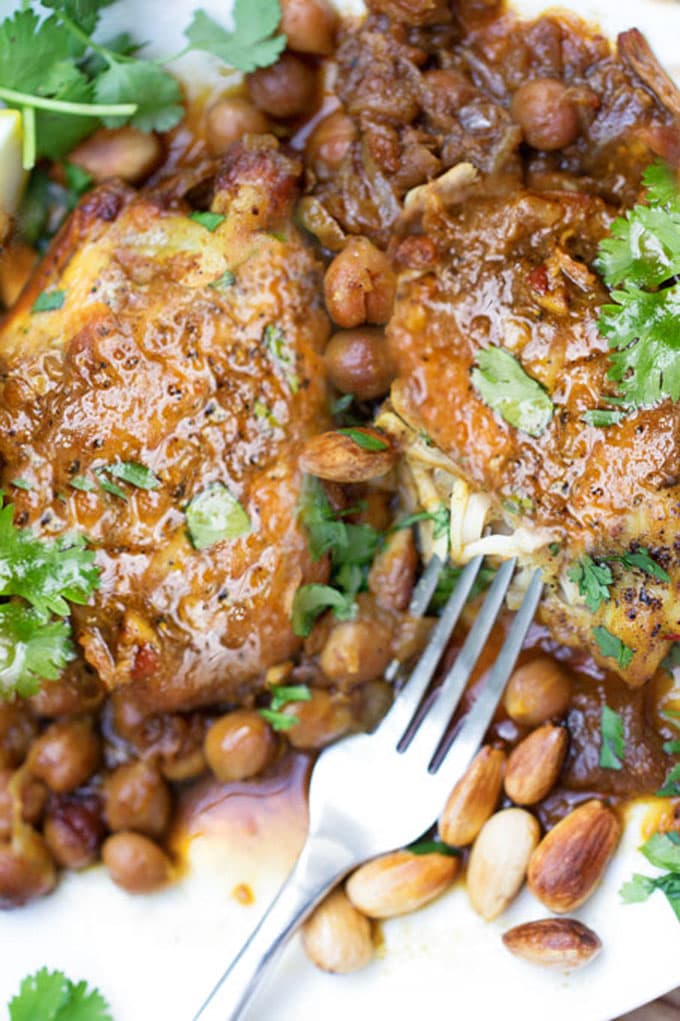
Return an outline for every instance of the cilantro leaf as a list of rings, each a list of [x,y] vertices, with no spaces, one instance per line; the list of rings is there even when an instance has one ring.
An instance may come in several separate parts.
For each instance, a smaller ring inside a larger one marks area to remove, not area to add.
[[[438,840],[422,840],[407,846],[406,850],[415,855],[422,855],[436,853],[457,858],[461,853],[455,848]]]
[[[286,40],[284,35],[273,35],[281,19],[281,10],[278,0],[236,0],[232,13],[234,25],[233,31],[229,32],[208,16],[202,8],[195,12],[192,21],[184,32],[192,48],[212,53],[229,65],[246,74],[275,62],[285,48]]]
[[[236,279],[234,273],[229,270],[225,270],[220,276],[208,284],[209,288],[219,291],[223,291],[227,290],[234,285]]]
[[[670,170],[657,164],[646,171],[647,205],[638,204],[612,224],[611,236],[601,242],[596,265],[611,291],[612,303],[602,307],[599,322],[600,332],[608,338],[611,351],[608,378],[618,383],[619,392],[628,407],[649,407],[668,397],[676,402],[680,397],[680,284],[676,281],[680,270],[680,192]]]
[[[436,539],[440,538],[448,533],[450,525],[450,512],[446,506],[443,505],[433,512],[423,511],[412,514],[402,519],[394,526],[394,530],[398,530],[409,528],[414,524],[420,521],[431,521],[433,524],[433,538]]]
[[[651,864],[659,868],[677,872],[680,872],[680,845],[667,833],[654,833],[639,849]]]
[[[133,103],[138,107],[131,118],[116,116],[103,116],[102,121],[108,127],[117,127],[126,122],[144,132],[169,130],[180,121],[184,113],[181,103],[181,94],[177,81],[160,66],[151,61],[137,60],[113,62],[95,81],[94,95],[97,102],[106,105]]]
[[[441,572],[427,612],[437,613],[441,611],[452,594],[463,570],[463,567],[446,564]],[[489,586],[496,573],[495,569],[485,564],[480,568],[470,592],[469,599],[472,600]]]
[[[601,655],[605,657],[615,659],[620,668],[625,669],[630,663],[634,654],[634,650],[621,641],[622,640],[613,634],[604,626],[598,626],[593,629],[593,635],[600,651]]]
[[[41,968],[36,974],[26,977],[21,983],[19,993],[9,1002],[9,1011],[10,1021],[112,1021],[109,1006],[97,990],[89,990],[85,981],[74,984],[60,971],[50,972],[45,968]]]
[[[339,434],[348,436],[356,445],[365,450],[370,451],[380,451],[388,449],[389,444],[372,433],[359,428],[349,427],[345,427],[334,430]]]
[[[65,617],[70,612],[67,600],[73,603],[86,604],[99,584],[99,570],[94,564],[94,552],[85,548],[85,540],[78,536],[65,536],[53,541],[38,538],[29,530],[18,530],[13,523],[13,507],[9,504],[0,508],[0,596],[22,597],[43,615],[50,612]]]
[[[74,22],[89,36],[93,33],[98,23],[100,10],[111,5],[116,0],[41,0],[42,6],[61,12]]]
[[[270,689],[271,693],[271,709],[277,711],[292,702],[309,701],[312,697],[309,687],[304,684],[300,685],[272,685]]]
[[[0,697],[10,696],[16,692],[23,698],[38,692],[41,680],[57,680],[65,667],[74,657],[74,650],[70,640],[71,626],[64,620],[49,621],[47,617],[21,603],[10,602],[0,604]]]
[[[652,559],[647,548],[641,547],[636,550],[625,553],[620,558],[621,562],[630,569],[637,569],[651,576],[664,583],[669,583],[671,579],[668,573]]]
[[[328,609],[332,608],[336,618],[342,621],[353,619],[356,614],[356,606],[353,595],[347,595],[328,585],[313,583],[300,586],[294,595],[292,613],[292,626],[294,634],[305,638],[309,634],[316,619]]]
[[[619,894],[625,903],[637,903],[645,901],[653,893],[656,888],[655,880],[650,877],[635,873],[632,879],[623,884],[619,891]]]
[[[71,487],[77,490],[85,492],[91,492],[96,491],[96,486],[94,482],[85,476],[80,475],[72,478],[69,483]]]
[[[596,612],[602,604],[610,599],[609,587],[613,582],[612,572],[606,564],[598,564],[589,556],[585,555],[573,566],[567,572],[570,580],[577,584],[580,595],[584,597],[588,608],[591,612]]]
[[[107,466],[106,470],[108,474],[137,488],[145,490],[154,490],[159,488],[161,484],[160,479],[147,467],[137,462],[118,462]]]
[[[226,215],[209,211],[194,211],[189,214],[189,219],[199,224],[212,233],[226,220]]]
[[[193,497],[186,509],[187,524],[192,543],[196,549],[203,549],[223,540],[234,539],[249,533],[251,526],[250,519],[242,506],[222,483],[215,483]]]
[[[661,788],[655,792],[657,797],[680,797],[680,762],[669,771]]]
[[[262,708],[257,711],[270,725],[276,731],[287,731],[300,722],[298,717],[293,714],[289,714],[271,709]]]
[[[623,759],[625,751],[624,723],[621,715],[604,704],[601,710],[600,733],[601,741],[599,759],[600,768],[619,770],[623,768]]]
[[[539,382],[527,374],[517,359],[507,350],[497,347],[491,347],[479,352],[476,365],[472,370],[471,376],[472,382],[484,403],[497,412],[511,425],[532,436],[540,436],[547,427],[553,415],[554,407],[549,394]]]
[[[66,294],[65,290],[54,290],[41,292],[33,303],[31,311],[35,313],[58,310],[62,308],[65,300]]]
[[[585,412],[580,419],[587,424],[597,427],[606,427],[618,424],[624,416],[624,412],[620,410],[610,409],[593,409]]]
[[[92,187],[94,180],[92,176],[89,172],[79,165],[66,161],[64,164],[64,172],[68,188],[75,196],[79,196],[83,194]]]
[[[274,324],[268,324],[263,331],[263,341],[276,363],[282,367],[288,386],[293,394],[297,393],[299,388],[299,380],[294,370],[294,357],[287,345],[286,333],[278,326]]]

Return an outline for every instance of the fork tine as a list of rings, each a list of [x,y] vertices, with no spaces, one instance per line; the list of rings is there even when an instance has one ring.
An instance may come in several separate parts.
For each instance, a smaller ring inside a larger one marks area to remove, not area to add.
[[[433,770],[443,786],[442,798],[446,797],[454,783],[459,779],[476,753],[487,730],[516,662],[524,640],[533,620],[541,595],[543,584],[541,572],[538,568],[534,573],[526,593],[499,656],[496,660],[484,687],[450,745],[437,754],[433,764]]]
[[[434,554],[413,590],[408,610],[410,617],[419,618],[424,617],[435,590],[444,565],[440,558]],[[401,666],[400,660],[393,658],[383,675],[388,682],[393,682]]]
[[[483,556],[477,556],[465,567],[431,635],[427,645],[410,677],[404,687],[397,695],[393,705],[377,729],[376,734],[396,742],[402,736],[413,716],[428,686],[453,630],[464,607],[483,560]]]
[[[433,757],[465,689],[474,667],[485,645],[500,610],[515,569],[517,560],[514,558],[505,562],[498,571],[475,621],[454,663],[443,680],[430,706],[423,717],[407,749],[409,756],[420,759],[427,765]]]

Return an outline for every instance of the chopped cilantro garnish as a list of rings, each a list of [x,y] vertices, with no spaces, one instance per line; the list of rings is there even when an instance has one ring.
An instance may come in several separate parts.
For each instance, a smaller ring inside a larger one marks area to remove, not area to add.
[[[271,709],[262,708],[257,711],[270,725],[276,731],[287,731],[300,722],[298,717],[293,714],[289,714]]]
[[[336,617],[340,620],[351,620],[356,614],[356,605],[353,594],[346,594],[328,585],[313,583],[301,586],[295,593],[292,611],[292,624],[293,632],[299,636],[306,637],[311,631],[315,620],[328,609],[332,609]]]
[[[286,333],[278,325],[268,324],[263,330],[263,341],[276,363],[282,367],[289,387],[293,395],[299,391],[299,380],[297,375],[293,370],[295,360],[287,345]]]
[[[625,751],[624,723],[621,715],[604,704],[601,710],[600,733],[600,745],[599,764],[601,768],[619,770],[623,768],[623,759]]]
[[[587,424],[597,427],[607,427],[613,425],[618,424],[624,416],[624,412],[617,409],[593,409],[585,412],[580,419]]]
[[[423,840],[407,846],[406,850],[415,855],[422,855],[434,853],[456,857],[460,855],[459,850],[438,840]]]
[[[194,497],[186,508],[187,527],[193,544],[197,549],[203,549],[223,540],[235,539],[248,533],[251,527],[250,519],[242,506],[222,483],[215,483]]]
[[[66,291],[55,289],[50,291],[44,291],[39,294],[32,306],[32,312],[35,313],[52,311],[61,309],[65,301]]]
[[[680,740],[670,740],[663,743],[663,750],[666,754],[671,755],[676,755],[680,754]]]
[[[81,166],[68,162],[64,162],[64,171],[67,185],[70,191],[75,195],[80,196],[93,186],[94,180],[91,174]]]
[[[630,663],[634,654],[634,650],[628,646],[619,638],[613,634],[605,626],[598,626],[593,629],[593,635],[602,656],[609,658],[615,659],[618,665],[621,669],[625,669]]]
[[[472,382],[484,403],[496,411],[511,425],[532,436],[539,436],[547,427],[552,417],[554,409],[550,395],[538,381],[527,374],[517,359],[508,351],[499,347],[491,347],[479,352],[476,365],[471,372]]]
[[[161,484],[160,479],[147,467],[137,462],[117,462],[106,467],[107,473],[112,476],[137,488],[145,490],[153,490],[158,489]]]
[[[271,709],[277,711],[281,709],[286,705],[292,702],[309,701],[312,697],[309,687],[304,684],[299,685],[272,685],[270,689],[271,695],[271,701],[270,705]]]
[[[592,612],[596,612],[602,604],[610,599],[609,587],[613,582],[613,576],[609,567],[605,564],[598,564],[589,556],[585,555],[573,566],[567,572],[570,580],[577,584],[580,595],[584,597],[588,609]]]
[[[74,983],[59,971],[49,972],[45,967],[36,973],[25,978],[21,983],[19,991],[9,1003],[9,1021],[112,1021],[110,1008],[98,990],[89,988],[86,981]]]
[[[208,286],[212,289],[220,291],[226,291],[234,285],[236,279],[234,273],[229,270],[225,270],[219,277],[209,283]]]
[[[427,612],[437,613],[442,609],[452,594],[453,590],[463,571],[463,567],[446,564],[442,570],[440,575]],[[485,564],[480,569],[476,577],[470,592],[469,599],[473,599],[489,586],[495,575],[495,569]]]
[[[669,771],[661,788],[655,792],[657,797],[680,797],[680,762]]]
[[[671,169],[657,163],[645,170],[646,204],[634,206],[625,216],[614,221],[610,237],[601,242],[597,266],[611,292],[612,303],[602,308],[598,326],[611,347],[609,378],[618,384],[618,391],[628,408],[650,407],[667,397],[676,402],[680,397],[680,284],[677,279],[680,269],[680,194]]]
[[[225,215],[208,211],[194,211],[189,214],[189,218],[202,226],[211,233],[215,231],[226,219]]]
[[[236,0],[232,10],[234,29],[228,32],[201,10],[195,12],[191,23],[184,32],[193,48],[214,54],[227,64],[246,74],[274,63],[285,48],[286,38],[282,35],[274,35],[281,19],[281,10],[278,0]]]
[[[105,474],[107,468],[103,466],[93,469],[100,487],[103,491],[124,501],[128,499],[127,495],[122,488],[108,479]]]
[[[96,484],[86,476],[80,475],[79,476],[75,476],[70,480],[69,485],[74,489],[85,492],[92,492],[96,490]]]
[[[74,650],[70,639],[71,631],[70,625],[64,619],[54,619],[19,602],[0,603],[0,699],[16,695],[27,697],[38,692],[42,680],[57,680],[66,666],[74,657]]]
[[[354,400],[354,394],[343,394],[343,395],[333,400],[331,407],[331,412],[333,416],[340,416],[350,408]]]
[[[398,521],[394,528],[395,530],[409,528],[414,524],[421,521],[431,521],[433,524],[433,538],[437,539],[447,535],[450,525],[450,513],[447,507],[443,505],[433,512],[424,511],[418,512],[408,516]]]
[[[638,569],[662,582],[667,583],[671,580],[669,574],[652,559],[647,548],[640,547],[636,550],[627,552],[618,557],[610,557],[609,560],[618,560],[630,569]]]
[[[19,477],[11,480],[11,485],[19,489],[26,491],[32,491],[33,487],[32,483],[25,479]]]
[[[336,428],[336,432],[347,436],[362,449],[369,451],[380,451],[388,449],[389,444],[377,436],[360,428],[350,427]]]

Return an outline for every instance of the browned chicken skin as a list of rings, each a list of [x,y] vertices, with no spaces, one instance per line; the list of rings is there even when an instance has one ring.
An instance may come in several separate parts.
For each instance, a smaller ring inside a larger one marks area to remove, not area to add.
[[[669,401],[626,417],[619,425],[604,429],[583,423],[582,414],[602,404],[602,395],[611,391],[607,341],[598,333],[597,318],[608,295],[591,264],[613,214],[599,197],[580,194],[519,191],[510,197],[471,196],[447,213],[442,207],[425,214],[422,228],[431,251],[431,265],[424,270],[406,270],[401,277],[395,312],[387,333],[401,375],[393,388],[393,402],[412,425],[427,432],[436,445],[453,459],[475,490],[490,494],[495,521],[545,530],[544,548],[528,561],[541,563],[550,582],[542,610],[559,642],[585,648],[604,666],[617,668],[611,658],[603,657],[593,636],[593,626],[603,625],[636,652],[620,672],[630,684],[641,684],[652,675],[677,632],[680,585],[680,446],[680,407]],[[543,383],[556,407],[551,423],[535,438],[510,425],[485,404],[472,385],[471,371],[479,351],[494,344],[512,351],[528,374]],[[645,574],[614,568],[612,599],[590,614],[568,578],[568,571],[583,554],[618,554],[637,546],[647,547],[671,576],[671,584],[659,583]],[[551,538],[561,543],[561,552],[552,556],[546,548]],[[401,243],[407,254],[413,237]]]
[[[0,480],[16,505],[16,520],[51,535],[76,529],[90,538],[103,574],[93,605],[74,611],[74,631],[86,660],[110,690],[126,685],[133,704],[155,710],[183,708],[218,701],[237,701],[269,665],[285,659],[299,646],[290,626],[291,601],[298,584],[323,579],[324,565],[312,565],[296,515],[299,484],[298,453],[305,438],[326,425],[326,392],[320,357],[329,329],[321,298],[322,270],[291,221],[300,167],[267,139],[235,147],[216,172],[188,173],[153,191],[136,193],[121,184],[107,184],[88,195],[55,240],[40,269],[5,322],[0,335]],[[194,496],[217,481],[228,487],[250,517],[250,533],[198,550],[188,538],[184,509]],[[96,481],[95,469],[121,461],[139,462],[159,476],[161,487],[150,491],[124,485],[127,501],[94,487],[90,493],[72,487],[74,477]],[[211,195],[210,210],[225,217],[214,230],[191,219],[187,191]],[[65,293],[61,310],[31,313],[38,294],[56,289]],[[32,483],[29,493],[11,488],[17,476]],[[235,277],[215,285],[227,270]]]

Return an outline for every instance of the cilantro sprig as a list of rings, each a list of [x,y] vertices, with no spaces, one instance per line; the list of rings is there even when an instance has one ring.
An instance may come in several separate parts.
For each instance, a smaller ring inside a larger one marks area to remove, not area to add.
[[[97,989],[89,989],[87,981],[73,982],[61,971],[49,971],[43,967],[38,972],[23,979],[19,991],[9,1003],[9,1013],[10,1021],[112,1021],[109,1005]]]
[[[620,888],[619,893],[623,901],[628,904],[642,902],[648,899],[655,890],[661,890],[665,895],[676,916],[680,922],[680,834],[673,832],[655,833],[639,849],[651,864],[659,868],[669,870],[659,876],[653,877],[636,873]]]
[[[665,398],[680,400],[680,219],[680,191],[672,170],[664,165],[656,164],[647,168],[643,176],[646,192],[646,204],[638,204],[612,224],[611,235],[600,243],[597,267],[611,291],[612,303],[602,307],[599,322],[600,331],[608,340],[611,350],[608,378],[617,385],[619,399],[628,410],[654,406]],[[601,424],[597,417],[590,424]]]
[[[74,655],[68,618],[71,604],[86,604],[99,585],[99,570],[94,564],[94,555],[81,536],[63,536],[55,540],[41,539],[28,529],[19,529],[13,524],[13,505],[0,503],[0,698],[16,694],[25,697],[38,691],[40,680],[56,680]]]
[[[274,730],[281,731],[286,731],[300,722],[298,717],[292,713],[288,713],[281,711],[290,703],[311,701],[312,696],[309,687],[303,683],[299,685],[272,685],[270,689],[271,695],[270,707],[259,709],[260,715],[267,721]]]
[[[591,612],[596,612],[602,604],[610,600],[610,588],[615,580],[608,564],[620,563],[628,570],[637,570],[663,583],[670,583],[670,575],[652,557],[648,549],[643,546],[621,554],[608,554],[600,556],[595,560],[586,554],[568,570],[568,578],[578,586],[579,594],[585,599],[586,605]]]
[[[329,553],[331,557],[331,585],[312,583],[301,586],[295,594],[292,611],[293,632],[301,637],[309,634],[316,618],[328,609],[332,609],[338,620],[351,620],[356,614],[355,596],[365,587],[369,568],[382,542],[382,535],[370,525],[347,522],[334,513],[321,482],[314,477],[306,476],[303,482],[300,504],[300,520],[307,533],[309,550],[312,559],[318,560]]]
[[[617,712],[604,704],[601,710],[600,737],[601,741],[600,745],[599,764],[601,768],[617,770],[622,770],[625,753],[625,733],[623,717]]]
[[[23,114],[23,165],[29,170],[40,157],[60,159],[100,125],[115,127],[128,123],[144,132],[170,130],[184,115],[179,84],[160,61],[142,59],[127,35],[105,45],[93,40],[102,8],[110,6],[113,0],[26,0],[21,9],[0,22],[0,99]],[[185,31],[188,43],[182,52],[166,59],[166,63],[193,49],[209,52],[244,73],[273,63],[285,47],[285,36],[274,34],[282,16],[278,0],[236,0],[232,14],[234,27],[229,32],[199,9]],[[40,10],[40,6],[53,12],[47,16]]]

